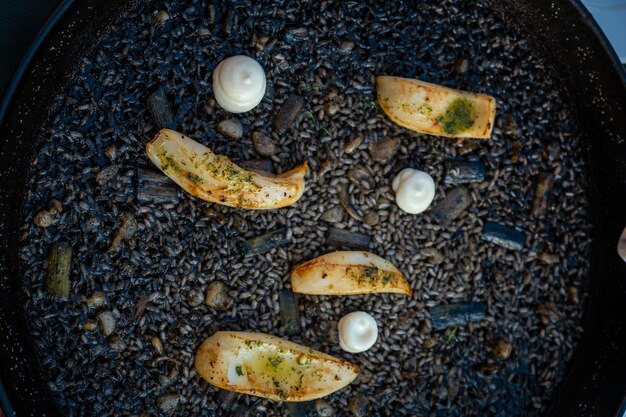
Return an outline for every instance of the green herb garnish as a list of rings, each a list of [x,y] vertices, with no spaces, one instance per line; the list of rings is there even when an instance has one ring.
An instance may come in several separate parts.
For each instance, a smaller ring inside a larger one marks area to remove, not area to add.
[[[163,151],[158,155],[161,163],[162,168],[161,169],[165,172],[169,170],[171,170],[177,173],[183,170],[180,166],[166,151]]]
[[[349,266],[345,272],[360,284],[366,283],[372,286],[381,285],[386,286],[394,282],[397,278],[394,273],[380,269],[373,264],[369,266],[363,267],[362,269],[357,267],[355,268]]]
[[[193,173],[189,172],[186,175],[189,180],[197,184],[199,184],[203,182],[203,179],[199,176]]]
[[[403,112],[411,114],[417,113],[426,115],[430,115],[433,110],[432,106],[425,103],[419,104],[419,105],[411,103],[403,103],[400,107]]]
[[[314,82],[303,82],[302,85],[302,89],[306,92],[310,92],[317,93],[321,90],[322,86],[321,84]]]
[[[213,153],[209,151],[204,153],[201,160],[198,162],[194,164],[194,165],[196,169],[200,167],[202,165],[206,164],[209,159],[214,155]]]
[[[449,105],[445,113],[441,116],[437,118],[437,122],[441,123],[443,131],[448,134],[455,134],[466,130],[473,126],[476,118],[476,111],[474,105],[470,100],[463,98],[457,98]]]
[[[269,365],[273,368],[275,369],[285,360],[281,357],[277,357],[277,356],[275,357],[269,357],[268,360]]]
[[[450,342],[454,337],[458,329],[458,325],[455,325],[452,329],[448,335],[447,340],[447,342]]]
[[[375,103],[373,99],[369,95],[365,95],[362,99],[362,103],[364,108],[369,109],[373,108],[375,105]]]
[[[302,387],[303,376],[304,376],[301,372],[299,376],[299,381],[297,386],[295,387],[295,391],[299,391]]]
[[[319,130],[319,125],[317,119],[312,112],[313,111],[307,111],[306,113],[311,119],[314,125],[316,131]]]

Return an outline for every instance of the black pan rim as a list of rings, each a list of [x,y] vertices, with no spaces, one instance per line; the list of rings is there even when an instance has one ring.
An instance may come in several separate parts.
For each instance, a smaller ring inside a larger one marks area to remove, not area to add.
[[[0,102],[0,126],[4,126],[16,94],[23,80],[35,61],[43,45],[54,32],[59,23],[68,13],[77,2],[76,0],[63,0],[44,25],[21,60],[3,93]],[[601,54],[608,57],[625,90],[626,90],[626,70],[604,34],[589,12],[582,4],[580,0],[565,0],[576,9],[586,29],[593,33],[602,48]],[[4,370],[0,370],[0,404],[7,417],[16,416],[15,410],[11,405],[9,395],[2,382],[2,375]],[[617,417],[626,408],[626,400],[617,411]],[[0,142],[0,149],[5,145]]]
[[[31,65],[37,53],[45,41],[52,32],[61,19],[77,0],[63,0],[61,4],[57,7],[41,29],[24,55],[6,87],[0,102],[0,126],[4,123],[5,117],[13,100],[15,94],[25,74]]]
[[[38,52],[48,37],[53,31],[62,18],[74,4],[76,0],[63,0],[56,8],[38,33],[20,61],[4,91],[0,103],[0,126],[4,125],[5,117],[9,110],[16,92],[24,76],[32,64]],[[7,391],[3,383],[2,374],[0,374],[0,410],[8,417],[16,417],[16,415]]]
[[[621,78],[624,88],[626,88],[626,65],[621,62],[610,42],[588,9],[583,5],[581,0],[569,0],[570,4],[572,4],[583,18],[586,25],[594,34],[601,44],[604,50],[609,56],[614,66]],[[0,123],[1,121],[1,114],[0,112]]]

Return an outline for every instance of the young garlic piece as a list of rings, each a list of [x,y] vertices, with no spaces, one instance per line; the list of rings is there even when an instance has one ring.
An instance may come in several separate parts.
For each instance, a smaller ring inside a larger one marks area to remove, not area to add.
[[[264,71],[261,65],[255,60],[249,57],[242,55],[236,55],[228,58],[220,62],[213,72],[213,90],[218,104],[225,110],[232,113],[241,113],[249,111],[258,105],[264,96],[266,89],[266,79]]]
[[[409,168],[404,168],[394,179],[392,183],[392,187],[395,193],[396,201],[399,208],[408,213],[413,214],[417,214],[423,212],[429,207],[435,196],[435,183],[431,176],[425,172]]]
[[[365,312],[357,311],[348,314],[341,318],[338,324],[338,328],[340,347],[344,350],[351,353],[357,353],[366,351],[374,345],[377,339],[378,333],[377,323],[373,317]]]

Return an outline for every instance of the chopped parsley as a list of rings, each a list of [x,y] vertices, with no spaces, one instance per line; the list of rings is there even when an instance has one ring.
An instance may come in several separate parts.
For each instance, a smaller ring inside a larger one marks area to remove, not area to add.
[[[243,376],[242,366],[241,368],[241,366],[237,366],[236,365],[235,370],[238,376]]]
[[[227,157],[220,155],[213,155],[213,158],[207,158],[203,159],[204,166],[210,174],[218,180],[228,183],[221,191],[222,195],[222,201],[228,200],[236,203],[238,207],[244,207],[250,204],[250,200],[246,198],[246,194],[254,193],[261,187],[257,184],[253,182],[254,174],[240,168],[233,163]]]
[[[469,100],[465,98],[456,98],[448,107],[443,115],[437,118],[437,122],[441,123],[443,132],[449,134],[453,134],[467,130],[474,125],[476,114],[476,110],[473,103]]]
[[[171,170],[177,173],[183,170],[178,163],[164,150],[158,155],[161,163],[161,169],[165,172]]]
[[[280,387],[280,382],[274,379],[273,378],[273,383],[276,389],[276,392],[278,396],[282,399],[284,399],[287,397],[284,392]]]
[[[277,369],[280,364],[284,361],[284,358],[276,356],[274,356],[268,358],[268,364],[275,370]]]
[[[449,333],[447,338],[447,342],[449,342],[453,339],[456,334],[456,333],[458,330],[458,325],[455,325]]]
[[[314,124],[315,130],[318,131],[319,129],[319,124],[316,117],[315,116],[311,111],[307,111],[306,113],[310,118],[311,119],[313,124]]]
[[[299,391],[302,387],[302,383],[304,374],[302,373],[300,373],[299,377],[299,381],[297,386],[295,387],[295,391]]]
[[[263,345],[264,344],[260,341],[258,341],[248,340],[247,339],[243,341],[243,345],[244,344],[246,348],[251,349],[255,347],[259,347]]]
[[[362,101],[363,107],[367,109],[372,108],[376,105],[375,104],[372,98],[368,95],[364,95],[362,99]]]
[[[186,175],[189,180],[197,184],[199,184],[203,182],[203,179],[199,176],[193,173],[189,172]]]
[[[432,114],[433,110],[432,106],[425,103],[418,104],[414,103],[404,103],[400,105],[401,110],[407,113],[412,114],[417,113],[421,114],[428,115]]]
[[[229,159],[222,156],[216,156],[212,161],[205,162],[206,168],[217,178],[228,181],[235,181],[242,184],[245,183],[251,183],[254,177],[252,173],[237,168]]]
[[[207,164],[207,163],[210,158],[214,156],[214,154],[210,151],[203,153],[202,159],[199,162],[194,164],[194,165],[196,169],[203,165]]]
[[[316,82],[303,82],[301,85],[303,90],[306,92],[310,92],[317,93],[320,91],[323,86],[320,84]]]
[[[359,285],[367,284],[371,286],[377,286],[382,285],[383,287],[396,282],[398,277],[394,273],[380,269],[373,264],[369,266],[361,267],[348,267],[346,272],[348,276],[357,281]]]

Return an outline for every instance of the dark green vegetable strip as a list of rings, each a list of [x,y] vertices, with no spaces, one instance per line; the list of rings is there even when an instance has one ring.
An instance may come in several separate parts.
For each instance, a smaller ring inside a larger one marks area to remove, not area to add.
[[[290,417],[317,417],[318,413],[315,408],[314,404],[311,400],[306,402],[288,402],[286,403],[289,414]]]
[[[251,256],[265,253],[275,248],[286,245],[289,241],[285,238],[286,228],[284,227],[248,240],[241,244],[241,251],[246,256]]]
[[[327,237],[326,244],[328,245],[342,247],[340,246],[345,246],[358,249],[368,249],[371,241],[371,237],[365,234],[356,232],[351,232],[346,230],[334,228],[330,228]]]
[[[524,245],[526,236],[524,232],[518,230],[495,222],[487,221],[484,225],[481,237],[482,240],[490,242],[506,248],[516,250],[521,250]]]
[[[58,297],[66,300],[69,296],[71,284],[70,277],[72,253],[72,248],[67,245],[63,244],[61,245],[53,245],[50,249],[48,260],[48,271],[45,282],[46,293],[54,297]]]
[[[223,410],[227,411],[231,410],[235,405],[237,395],[235,392],[221,389],[220,388],[216,398],[216,402]]]
[[[287,98],[276,115],[273,126],[275,131],[279,133],[284,133],[290,128],[304,106],[304,100],[300,95],[293,94]]]
[[[447,193],[445,198],[437,203],[437,204],[430,212],[431,217],[443,226],[447,226],[453,220],[459,217],[471,203],[471,198],[468,192],[463,187],[458,187]]]
[[[299,314],[298,299],[298,295],[289,290],[284,290],[279,293],[279,301],[281,322],[285,327],[286,334],[291,336],[299,334],[300,330]]]
[[[251,412],[256,406],[257,401],[252,401],[252,403],[247,405],[241,402],[240,395],[233,391],[220,389],[216,397],[216,401],[218,405],[225,413],[218,413],[215,415],[227,415],[233,417],[249,417],[253,415]]]
[[[148,97],[148,105],[154,121],[158,129],[176,129],[176,125],[174,117],[168,100],[164,89],[161,87]]]
[[[273,168],[273,164],[271,159],[252,159],[254,160],[238,161],[237,165],[247,170],[253,171],[264,175],[273,173],[274,169]]]
[[[179,192],[180,188],[170,179],[161,173],[151,169],[138,168],[137,173],[137,201],[142,204],[156,203],[154,204],[175,203],[179,200]]]
[[[551,192],[554,182],[554,175],[550,173],[546,172],[542,172],[537,179],[535,196],[533,201],[532,210],[532,215],[536,217],[541,217],[546,211],[549,205],[549,200]]]
[[[484,181],[486,173],[486,165],[480,161],[468,161],[453,159],[447,159],[445,162],[446,174],[444,180],[445,184],[451,184],[478,183]]]
[[[466,325],[469,322],[476,322],[484,319],[486,314],[487,306],[485,303],[455,303],[457,304],[438,305],[429,309],[431,320],[432,328],[436,330],[441,330],[449,327]]]

